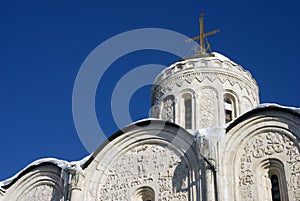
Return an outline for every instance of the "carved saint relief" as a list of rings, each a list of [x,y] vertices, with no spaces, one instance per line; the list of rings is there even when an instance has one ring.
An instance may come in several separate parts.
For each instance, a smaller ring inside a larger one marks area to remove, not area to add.
[[[169,96],[166,98],[165,99],[163,103],[163,107],[162,116],[163,120],[170,121],[170,122],[174,122],[175,111],[174,108],[175,104],[174,103],[174,98],[173,96]]]
[[[179,157],[172,151],[162,146],[152,144],[154,145],[141,145],[132,149],[116,160],[111,167],[105,172],[106,178],[101,183],[97,194],[101,196],[95,200],[108,201],[116,201],[118,200],[127,201],[131,200],[132,192],[141,187],[149,186],[155,190],[155,198],[160,201],[174,200],[183,201],[188,200],[188,191],[189,187],[188,180],[188,167],[184,160]]]
[[[217,98],[216,93],[213,89],[207,88],[202,88],[200,92],[200,100],[199,98],[200,104],[200,112],[199,116],[200,124],[200,128],[205,128],[212,127],[216,125],[217,117],[216,117],[218,113],[217,110]]]
[[[40,185],[32,189],[24,195],[19,198],[18,200],[21,201],[60,201],[61,196],[60,193],[57,188],[53,187],[52,185],[44,184],[42,185]]]
[[[299,145],[297,146],[299,143],[292,140],[284,135],[277,132],[269,132],[260,134],[252,138],[244,147],[239,162],[238,187],[239,187],[240,200],[251,201],[256,200],[255,194],[259,192],[259,188],[255,186],[254,173],[255,175],[256,168],[254,164],[258,164],[259,162],[269,158],[278,158],[284,162],[287,162],[288,165],[284,167],[284,173],[287,181],[288,189],[291,189],[291,192],[282,192],[286,194],[288,193],[289,199],[295,201],[300,199],[300,158]]]

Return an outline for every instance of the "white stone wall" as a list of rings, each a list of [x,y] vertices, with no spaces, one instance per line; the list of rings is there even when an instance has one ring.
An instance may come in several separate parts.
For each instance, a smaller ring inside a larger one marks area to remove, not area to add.
[[[6,186],[2,186],[2,189],[5,190],[4,196],[3,196],[1,201],[66,201],[66,184],[64,178],[66,178],[64,174],[60,168],[54,165],[48,164],[44,164],[36,167],[33,167],[26,170],[21,174],[24,174],[12,181]]]
[[[274,173],[279,179],[279,183],[281,200],[285,201],[289,200],[294,201],[300,200],[300,124],[299,113],[297,116],[283,110],[281,111],[274,110],[274,108],[269,108],[247,117],[241,122],[229,129],[226,135],[225,143],[219,148],[221,152],[219,165],[220,183],[220,194],[221,200],[227,201],[232,200],[250,201],[263,200],[272,200],[271,193],[271,185],[270,178]]]
[[[167,125],[163,122],[153,120],[151,124],[140,128],[130,129],[124,134],[120,136],[102,149],[97,154],[92,162],[83,170],[84,174],[84,181],[81,192],[75,200],[82,201],[106,200],[139,201],[144,196],[149,196],[153,201],[174,200],[197,200],[201,199],[201,190],[199,184],[201,180],[198,170],[200,165],[194,144],[194,137],[186,131]]]
[[[254,109],[259,103],[257,84],[249,72],[222,55],[216,54],[216,56],[190,59],[176,63],[163,71],[157,78],[152,93],[152,116],[163,120],[153,119],[143,120],[124,128],[102,145],[86,160],[74,163],[56,160],[50,161],[44,160],[40,163],[35,163],[10,180],[0,183],[0,201],[140,201],[144,200],[159,201],[260,201],[271,200],[271,186],[270,177],[274,174],[278,176],[281,196],[281,201],[300,201],[300,112],[292,109],[271,105]],[[236,119],[225,126],[225,111],[224,100],[225,96],[234,101],[233,114]],[[185,105],[184,100],[191,98],[191,118],[192,130],[183,129],[177,125],[185,126],[186,122]]]
[[[255,81],[249,72],[227,58],[215,52],[216,57],[206,57],[190,59],[175,63],[165,70],[156,78],[152,92],[152,117],[170,121],[185,127],[184,108],[183,95],[188,94],[192,96],[193,113],[192,116],[192,129],[198,129],[219,126],[225,124],[224,99],[226,96],[230,97],[234,103],[233,108],[234,112],[233,117],[236,117],[245,112],[251,109],[259,104],[258,87]],[[169,107],[166,107],[166,100],[169,100]]]
[[[65,163],[60,167],[56,164],[49,164],[46,160],[26,169],[11,180],[1,183],[0,196],[1,201],[133,201],[139,201],[146,199],[153,201],[199,201],[229,201],[233,200],[250,201],[260,201],[271,200],[271,191],[270,176],[275,173],[279,178],[282,201],[298,201],[300,197],[300,114],[290,109],[286,109],[275,106],[269,106],[255,109],[245,114],[229,124],[225,133],[224,128],[210,128],[195,133],[191,133],[173,124],[159,120],[145,120],[127,127],[113,137],[111,141],[101,146],[89,157],[82,161],[74,163]],[[203,140],[202,136],[211,136],[211,140]]]

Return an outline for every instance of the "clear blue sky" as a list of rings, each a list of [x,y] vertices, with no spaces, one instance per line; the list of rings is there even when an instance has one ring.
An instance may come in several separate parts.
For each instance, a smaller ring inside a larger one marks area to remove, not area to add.
[[[194,0],[178,1],[164,0],[140,1],[136,0],[126,1],[117,0],[113,1],[24,1],[2,1],[0,8],[0,47],[1,69],[0,89],[1,93],[0,104],[0,130],[1,134],[0,147],[1,153],[0,180],[10,177],[34,160],[45,157],[54,157],[71,161],[80,159],[89,154],[79,140],[73,121],[72,112],[72,93],[74,81],[82,63],[89,53],[102,42],[117,34],[134,29],[151,27],[169,29],[190,36],[198,35],[198,19],[200,11],[205,13],[205,26],[207,31],[219,28],[221,32],[209,38],[213,50],[222,53],[249,70],[258,82],[260,89],[261,102],[273,102],[284,105],[300,107],[299,61],[300,2],[296,0],[278,1],[254,0],[250,1],[232,0]],[[123,57],[113,64],[99,85],[96,96],[97,117],[107,136],[113,133],[119,128],[114,124],[110,109],[110,96],[114,85],[121,76],[136,66],[151,63],[168,65],[177,60],[175,56],[157,51],[151,51],[147,50],[133,53]],[[146,117],[150,106],[149,95],[149,87],[144,87],[135,93],[131,101],[130,112],[134,121]],[[99,99],[103,101],[97,105]]]

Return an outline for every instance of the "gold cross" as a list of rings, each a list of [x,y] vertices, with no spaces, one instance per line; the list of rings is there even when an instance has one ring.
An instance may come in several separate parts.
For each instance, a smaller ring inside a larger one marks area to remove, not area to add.
[[[207,41],[207,47],[205,47],[205,43],[204,39],[208,36],[218,33],[221,30],[214,30],[210,32],[204,33],[204,13],[201,13],[200,16],[199,20],[200,28],[200,35],[186,40],[186,42],[192,42],[190,41],[200,40],[200,50],[198,50],[196,46],[195,51],[201,54],[206,54],[206,50],[210,49],[210,45]]]

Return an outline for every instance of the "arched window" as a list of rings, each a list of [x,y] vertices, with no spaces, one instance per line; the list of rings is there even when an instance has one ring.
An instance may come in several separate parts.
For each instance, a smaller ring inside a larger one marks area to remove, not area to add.
[[[262,161],[256,170],[260,170],[258,172],[257,178],[261,178],[257,180],[257,184],[259,200],[281,201],[285,201],[288,200],[287,193],[284,193],[288,191],[287,190],[286,180],[285,174],[284,167],[281,161],[274,159],[267,159],[263,161]]]
[[[281,198],[280,192],[280,188],[279,183],[278,176],[274,174],[275,175],[272,175],[270,179],[271,181],[271,189],[272,197],[272,201],[281,201],[280,196]]]
[[[133,195],[133,200],[136,201],[155,201],[155,197],[154,190],[150,187],[146,186],[148,187],[142,187],[136,190]]]
[[[186,124],[184,124],[186,129],[192,129],[192,96],[189,94],[185,94],[183,95],[184,103],[184,123]]]
[[[233,107],[231,100],[229,99],[225,99],[224,101],[225,117],[225,123],[226,123],[230,122],[233,118],[233,111],[232,107],[233,109],[232,105]]]
[[[236,111],[235,110],[235,103],[234,98],[230,95],[226,94],[224,97],[224,105],[225,119],[225,123],[227,123],[233,120],[235,116]]]

